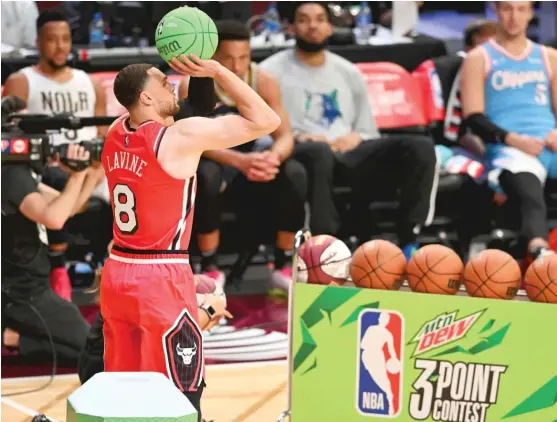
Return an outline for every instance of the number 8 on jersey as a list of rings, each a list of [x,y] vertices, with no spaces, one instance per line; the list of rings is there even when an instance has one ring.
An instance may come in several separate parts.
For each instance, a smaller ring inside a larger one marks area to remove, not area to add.
[[[119,230],[123,233],[130,235],[134,233],[138,228],[136,209],[136,202],[134,194],[128,185],[122,184],[116,184],[113,191],[114,215],[115,222]]]

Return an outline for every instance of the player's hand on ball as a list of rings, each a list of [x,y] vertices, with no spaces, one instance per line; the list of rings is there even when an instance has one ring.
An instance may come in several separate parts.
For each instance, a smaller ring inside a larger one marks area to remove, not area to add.
[[[179,59],[175,57],[169,62],[169,66],[178,73],[189,76],[198,77],[205,77],[214,78],[221,66],[217,61],[211,60],[200,60],[196,55],[191,54],[189,58],[186,55],[182,54]]]
[[[550,150],[554,152],[557,151],[557,129],[554,129],[546,136],[545,141],[546,145]]]

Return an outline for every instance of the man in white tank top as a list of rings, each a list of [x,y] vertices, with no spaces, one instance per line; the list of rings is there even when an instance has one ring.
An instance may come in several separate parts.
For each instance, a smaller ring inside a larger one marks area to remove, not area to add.
[[[9,76],[5,84],[3,96],[17,96],[26,101],[28,114],[55,114],[66,113],[81,117],[106,116],[106,102],[104,90],[98,82],[89,77],[84,71],[72,68],[66,64],[72,47],[70,24],[60,12],[47,11],[40,14],[37,20],[37,45],[40,54],[38,64],[23,69]],[[54,290],[64,298],[71,300],[71,287],[64,260],[64,253],[67,248],[66,237],[62,231],[48,231],[52,267],[51,284]],[[106,128],[86,127],[78,130],[65,130],[55,136],[55,143],[77,142],[92,139],[98,136],[104,136]],[[45,172],[44,183],[58,190],[62,190],[67,179],[67,174],[59,168],[49,167]],[[109,196],[103,194],[106,182],[102,181],[97,187],[93,195],[101,197],[109,204]]]

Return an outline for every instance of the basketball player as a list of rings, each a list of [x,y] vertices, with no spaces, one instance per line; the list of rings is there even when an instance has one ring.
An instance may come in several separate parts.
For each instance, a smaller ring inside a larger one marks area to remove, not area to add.
[[[70,24],[61,13],[54,11],[45,11],[40,14],[36,22],[38,36],[36,41],[39,52],[39,64],[24,68],[7,79],[2,96],[18,96],[27,102],[27,113],[48,115],[66,113],[81,117],[106,116],[106,103],[104,90],[98,82],[88,76],[84,71],[72,68],[66,64],[72,47]],[[53,290],[66,300],[71,300],[71,283],[65,267],[64,253],[67,247],[65,230],[48,230],[50,257],[52,268],[50,279]],[[55,143],[89,140],[103,135],[106,128],[85,127],[78,130],[65,130],[60,134],[55,136]],[[63,190],[69,175],[58,167],[48,167],[43,174],[43,183],[59,191]]]
[[[195,117],[174,122],[173,117],[179,110],[173,87],[162,72],[148,64],[132,64],[120,71],[113,84],[116,99],[130,112],[113,123],[108,132],[102,156],[112,200],[114,220],[114,245],[103,270],[100,292],[101,310],[104,319],[105,371],[155,371],[167,375],[199,411],[203,388],[204,356],[200,326],[230,315],[225,309],[222,301],[213,296],[198,309],[188,251],[196,192],[196,170],[203,151],[229,148],[271,133],[280,125],[280,118],[250,87],[217,62],[192,57],[192,62],[182,54],[181,61],[175,58],[170,64],[177,73],[195,77],[212,77],[228,93],[238,106],[241,115],[219,117],[215,119]]]
[[[390,331],[386,328],[389,322],[390,318],[388,314],[384,312],[379,315],[378,325],[370,326],[366,331],[362,339],[361,344],[362,354],[361,358],[364,365],[370,376],[377,385],[384,392],[389,403],[389,415],[394,415],[393,400],[393,393],[391,384],[388,375],[387,361],[383,349],[386,344],[391,359],[395,362],[394,367],[399,366],[400,362],[396,356],[393,337]]]
[[[272,287],[278,292],[288,291],[292,278],[292,272],[289,263],[295,232],[304,225],[306,189],[306,175],[303,166],[297,161],[290,159],[294,143],[287,114],[282,105],[280,89],[274,77],[251,62],[250,33],[244,23],[237,21],[221,21],[216,23],[220,42],[213,58],[252,87],[281,118],[281,126],[271,135],[231,149],[205,152],[198,168],[199,185],[196,204],[196,228],[198,245],[202,255],[201,271],[212,278],[222,287],[225,282],[224,273],[220,271],[217,250],[220,242],[221,186],[226,181],[228,194],[234,199],[238,216],[242,220],[241,227],[250,227],[252,232],[262,231],[254,227],[255,220],[268,225],[269,219],[263,217],[271,215],[275,237],[275,260],[271,280]],[[213,116],[238,115],[239,111],[233,99],[215,82],[217,104]],[[185,94],[188,84],[185,78],[180,85],[181,96]]]
[[[499,23],[498,30],[494,38],[470,52],[463,64],[461,84],[462,108],[470,129],[487,143],[486,157],[493,169],[490,177],[498,178],[498,182],[510,201],[518,205],[521,213],[521,234],[527,244],[528,253],[533,260],[548,250],[547,236],[548,232],[543,188],[547,177],[557,178],[557,134],[555,113],[557,109],[557,51],[534,43],[527,38],[527,27],[533,16],[533,2],[517,1],[513,2],[495,2],[495,10]]]

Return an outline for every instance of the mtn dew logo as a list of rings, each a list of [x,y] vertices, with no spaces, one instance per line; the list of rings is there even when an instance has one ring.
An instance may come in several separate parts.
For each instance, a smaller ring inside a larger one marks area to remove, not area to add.
[[[465,337],[468,332],[483,313],[483,310],[476,313],[457,319],[457,311],[441,314],[432,320],[425,323],[413,339],[409,344],[417,343],[413,356],[417,356],[424,353]]]

